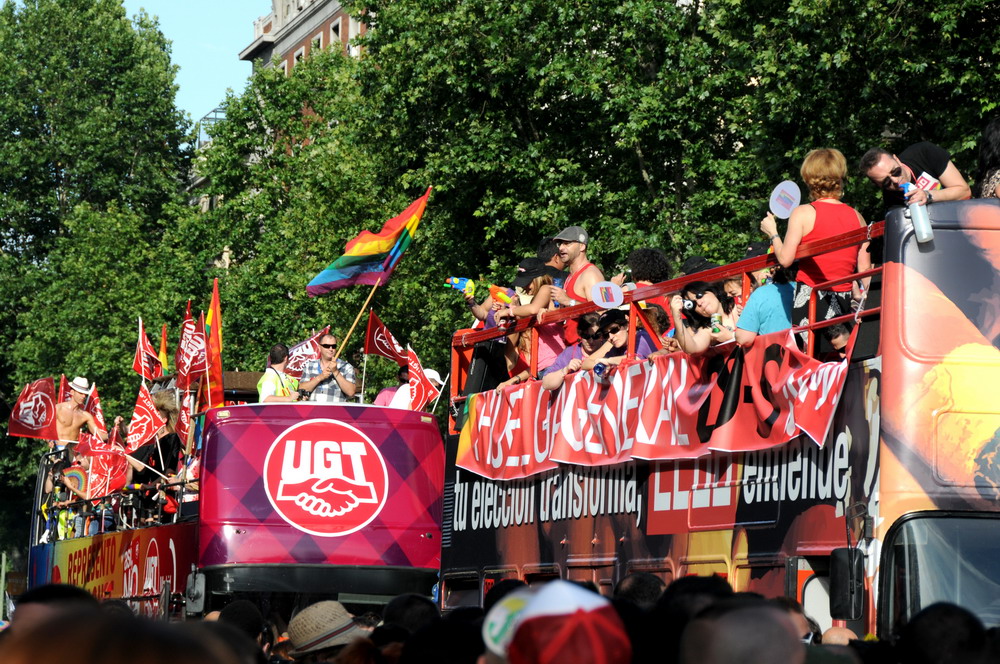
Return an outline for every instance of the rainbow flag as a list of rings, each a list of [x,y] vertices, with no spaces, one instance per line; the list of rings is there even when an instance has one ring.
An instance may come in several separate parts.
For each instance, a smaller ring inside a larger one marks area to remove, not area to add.
[[[426,206],[431,190],[429,186],[427,191],[398,216],[388,220],[377,234],[365,230],[346,244],[344,253],[313,279],[307,286],[307,293],[314,297],[349,285],[360,284],[374,285],[380,278],[382,283],[388,280],[401,257],[412,241]]]

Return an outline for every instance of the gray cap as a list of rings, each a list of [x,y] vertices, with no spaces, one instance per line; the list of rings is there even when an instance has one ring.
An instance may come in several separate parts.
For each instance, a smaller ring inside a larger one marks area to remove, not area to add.
[[[584,244],[588,244],[589,240],[589,236],[585,229],[579,226],[571,226],[565,228],[557,235],[553,239],[557,241],[578,242]]]

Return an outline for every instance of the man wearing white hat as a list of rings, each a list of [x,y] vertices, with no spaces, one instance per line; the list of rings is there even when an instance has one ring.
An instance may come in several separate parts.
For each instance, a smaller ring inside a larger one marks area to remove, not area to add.
[[[289,654],[298,661],[313,662],[321,662],[332,661],[341,650],[355,639],[368,636],[369,631],[354,622],[354,618],[339,601],[327,600],[310,605],[292,617],[288,627],[288,633],[292,648]]]
[[[56,415],[58,438],[57,444],[59,447],[78,441],[80,432],[85,425],[89,427],[91,433],[106,441],[108,436],[100,431],[93,415],[82,409],[91,390],[91,386],[87,378],[78,376],[69,383],[71,398],[67,401],[59,403],[56,407]]]

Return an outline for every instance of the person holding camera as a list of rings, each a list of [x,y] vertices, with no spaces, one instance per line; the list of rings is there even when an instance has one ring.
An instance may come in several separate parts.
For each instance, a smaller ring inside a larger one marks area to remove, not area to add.
[[[338,343],[336,336],[329,333],[320,338],[320,358],[306,362],[299,385],[300,389],[309,393],[309,400],[320,402],[337,402],[351,400],[356,394],[355,369],[351,364],[335,356]]]

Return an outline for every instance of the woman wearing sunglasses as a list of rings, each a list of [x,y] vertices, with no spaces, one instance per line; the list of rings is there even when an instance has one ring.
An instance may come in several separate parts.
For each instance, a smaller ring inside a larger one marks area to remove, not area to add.
[[[670,303],[672,319],[674,323],[675,339],[682,350],[690,354],[695,354],[703,352],[712,346],[731,341],[735,338],[734,332],[741,310],[719,283],[712,284],[702,281],[696,281],[685,286],[680,293],[672,298]],[[689,308],[685,313],[685,301],[690,302]]]
[[[613,309],[606,312],[601,316],[599,325],[601,333],[607,336],[605,341],[591,354],[582,362],[581,368],[586,370],[594,369],[598,364],[609,366],[619,365],[625,358],[628,339],[628,318],[625,312],[617,309]],[[637,330],[635,355],[636,359],[644,359],[655,350],[652,342],[647,332],[643,330]]]
[[[562,386],[566,376],[580,369],[584,361],[598,348],[603,344],[606,339],[605,333],[601,331],[599,324],[600,318],[598,313],[594,312],[581,316],[578,320],[578,334],[580,341],[576,344],[568,346],[563,350],[544,374],[542,378],[543,389],[554,390]]]

